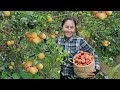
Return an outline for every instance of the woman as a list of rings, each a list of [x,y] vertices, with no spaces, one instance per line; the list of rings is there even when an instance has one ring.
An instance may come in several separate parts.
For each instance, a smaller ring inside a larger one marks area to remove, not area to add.
[[[76,30],[76,27],[77,23],[75,19],[73,18],[66,18],[62,21],[62,25],[61,25],[63,33],[64,33],[64,35],[59,37],[56,39],[56,43],[69,53],[69,56],[64,58],[64,63],[65,64],[61,65],[60,78],[61,79],[70,79],[68,78],[76,79],[80,79],[76,76],[78,75],[75,75],[72,64],[69,60],[69,58],[74,58],[72,57],[81,51],[85,51],[90,53],[94,52],[95,64],[95,70],[91,71],[92,72],[87,72],[87,77],[85,78],[91,78],[95,76],[100,69],[99,63],[98,60],[98,56],[91,46],[82,38],[77,36],[74,34]]]

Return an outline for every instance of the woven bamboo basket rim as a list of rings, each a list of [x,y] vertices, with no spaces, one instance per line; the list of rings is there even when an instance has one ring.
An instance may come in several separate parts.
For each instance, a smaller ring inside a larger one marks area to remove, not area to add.
[[[90,64],[84,66],[80,66],[78,65],[73,62],[74,65],[78,67],[85,67],[89,66],[94,63],[94,59]]]
[[[80,66],[74,63],[74,58],[79,54],[76,54],[73,58],[73,59],[72,63],[76,66],[79,67],[85,67],[89,66],[95,62],[93,58],[92,62],[89,64],[84,66]],[[93,55],[94,57],[94,53],[92,53]]]

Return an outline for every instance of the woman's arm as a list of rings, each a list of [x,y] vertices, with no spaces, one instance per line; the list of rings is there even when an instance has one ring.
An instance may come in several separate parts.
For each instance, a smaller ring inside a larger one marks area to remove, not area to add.
[[[81,50],[91,53],[94,53],[95,65],[96,72],[94,73],[97,74],[99,72],[100,68],[99,62],[98,59],[98,55],[92,47],[83,39],[82,38],[80,42]]]

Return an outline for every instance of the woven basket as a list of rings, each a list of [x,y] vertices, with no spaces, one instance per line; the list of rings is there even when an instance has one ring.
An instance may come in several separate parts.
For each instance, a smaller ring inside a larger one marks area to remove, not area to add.
[[[91,71],[95,69],[95,61],[93,59],[93,63],[92,61],[89,65],[83,66],[79,66],[74,63],[73,64],[74,71],[77,76],[81,78],[85,78],[87,76],[86,73],[87,72]],[[74,58],[73,59],[74,61]]]

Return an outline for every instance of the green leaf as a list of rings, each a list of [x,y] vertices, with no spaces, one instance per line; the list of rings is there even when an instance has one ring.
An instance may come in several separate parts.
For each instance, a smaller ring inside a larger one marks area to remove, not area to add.
[[[19,79],[20,78],[19,74],[15,73],[12,74],[13,79]]]
[[[120,68],[120,64],[119,64],[115,66],[110,72],[108,76],[108,79],[112,79],[112,78],[114,75],[117,69]]]
[[[34,74],[34,79],[41,79],[41,76],[36,74],[35,76]]]
[[[4,71],[2,73],[1,79],[11,79],[8,75],[8,73]]]
[[[26,79],[28,79],[27,73],[25,71],[21,71],[20,74],[21,78]]]
[[[25,79],[33,79],[33,74],[29,73],[27,73],[27,78]]]

